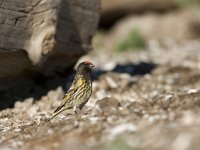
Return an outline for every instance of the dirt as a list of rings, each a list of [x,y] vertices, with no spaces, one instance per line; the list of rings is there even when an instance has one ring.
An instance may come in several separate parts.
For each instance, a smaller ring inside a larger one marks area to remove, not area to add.
[[[87,105],[76,115],[68,111],[58,116],[49,122],[46,121],[51,115],[54,109],[58,106],[63,95],[66,89],[60,84],[51,88],[44,94],[38,98],[28,97],[20,101],[15,101],[13,108],[5,108],[0,111],[0,149],[4,150],[21,149],[28,150],[41,149],[90,150],[94,149],[101,150],[122,150],[137,149],[145,150],[149,149],[156,150],[160,149],[165,150],[169,149],[174,150],[197,150],[200,146],[200,53],[200,44],[197,42],[189,42],[180,46],[177,45],[168,47],[155,49],[150,45],[147,50],[135,52],[130,52],[118,53],[102,51],[94,52],[82,58],[83,59],[89,58],[95,63],[96,69],[93,73],[93,93]],[[65,80],[61,77],[53,81],[64,82],[65,85],[69,85],[71,80]]]

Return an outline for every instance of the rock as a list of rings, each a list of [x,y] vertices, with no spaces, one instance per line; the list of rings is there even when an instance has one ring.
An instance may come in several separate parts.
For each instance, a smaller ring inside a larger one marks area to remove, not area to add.
[[[95,104],[97,108],[97,114],[111,114],[116,113],[118,108],[120,105],[119,101],[116,99],[111,97],[111,98],[106,97],[102,99],[97,101],[96,102]]]
[[[102,99],[97,101],[96,104],[100,109],[104,110],[105,109],[109,109],[113,107],[116,108],[119,106],[120,106],[120,104],[117,99],[113,98],[110,98],[106,97]]]
[[[34,105],[32,107],[27,110],[27,114],[31,117],[33,116],[38,112],[39,108],[38,106]]]
[[[30,108],[32,106],[34,99],[32,98],[28,98],[22,102],[18,101],[16,102],[14,107],[17,109],[24,110]]]
[[[108,135],[110,139],[115,139],[116,136],[125,132],[134,132],[138,129],[137,128],[134,124],[130,123],[126,123],[128,124],[121,124],[116,126],[111,129],[108,130]]]
[[[101,82],[102,80],[102,84],[99,85],[99,86],[101,90],[97,92],[99,93],[102,89],[107,90],[115,89],[119,89],[120,87],[124,87],[130,82],[130,78],[131,78],[129,74],[121,73],[120,75],[116,70],[116,74],[115,72],[109,72],[102,75],[101,76],[99,79]],[[133,70],[136,70],[134,69],[136,68],[132,67]],[[114,69],[113,71],[115,71]]]
[[[28,73],[35,74],[39,73],[47,75],[51,75],[57,72],[62,72],[76,63],[79,57],[88,52],[91,48],[91,39],[96,29],[98,23],[100,2],[99,0],[87,0],[83,1],[81,0],[76,1],[66,0],[56,0],[58,1],[51,0],[47,1],[45,0],[29,0],[25,1],[21,0],[17,2],[0,0],[0,25],[1,29],[0,34],[0,90],[6,88],[7,84],[16,81],[16,76],[22,76]]]

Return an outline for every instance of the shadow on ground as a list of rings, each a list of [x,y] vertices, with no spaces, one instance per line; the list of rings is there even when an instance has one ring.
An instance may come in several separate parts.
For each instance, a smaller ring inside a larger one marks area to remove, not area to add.
[[[107,71],[99,69],[97,69],[93,72],[92,77],[94,80],[98,80],[98,77],[103,74],[109,72],[121,73],[125,73],[130,75],[132,76],[139,75],[143,75],[153,72],[151,71],[157,67],[157,64],[155,64],[151,62],[140,62],[136,64],[131,63],[125,64],[117,64],[111,71]]]
[[[1,110],[14,107],[15,102],[18,101],[23,101],[28,98],[32,97],[35,100],[40,100],[42,96],[45,96],[50,90],[54,90],[60,86],[65,91],[68,89],[73,79],[75,73],[72,68],[68,70],[61,74],[57,74],[57,75],[52,77],[48,77],[48,78],[42,75],[31,77],[33,79],[27,79],[27,81],[17,85],[11,89],[10,89],[6,91],[1,91],[0,94],[0,102],[1,100],[0,106],[0,110]],[[109,71],[102,70],[97,68],[93,71],[92,76],[92,80],[98,80],[99,76],[108,72],[123,73],[129,74],[129,75],[133,76],[137,75],[141,75],[141,76],[152,72],[152,71],[157,65],[151,62],[141,62],[137,64],[130,64],[132,63],[126,64],[117,64],[115,68],[113,70]]]

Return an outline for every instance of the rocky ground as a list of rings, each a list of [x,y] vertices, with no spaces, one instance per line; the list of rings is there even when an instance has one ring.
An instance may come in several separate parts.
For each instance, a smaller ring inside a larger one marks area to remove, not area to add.
[[[73,114],[69,116],[69,111],[58,116],[50,122],[45,122],[59,103],[64,93],[63,87],[59,86],[50,90],[39,99],[35,99],[31,97],[24,100],[15,102],[14,107],[5,109],[0,112],[0,149],[5,150],[16,149],[62,149],[77,150],[81,149],[85,150],[96,149],[102,150],[113,149],[125,150],[134,149],[150,149],[155,150],[159,149],[184,150],[195,150],[199,149],[200,143],[200,67],[200,44],[197,42],[189,42],[181,46],[175,45],[168,48],[154,47],[156,44],[148,46],[148,50],[133,52],[116,53],[101,51],[101,53],[94,52],[81,59],[92,59],[97,66],[93,74],[94,79],[93,84],[93,93],[89,102],[78,115]]]
[[[63,150],[142,150],[199,150],[200,143],[200,56],[199,29],[200,25],[198,17],[199,13],[192,14],[181,10],[163,14],[157,13],[151,13],[136,15],[132,15],[118,22],[106,33],[98,33],[94,41],[94,50],[89,54],[81,58],[80,61],[87,59],[93,61],[96,67],[92,74],[93,80],[93,92],[91,98],[84,108],[75,115],[71,111],[67,111],[59,115],[51,121],[46,120],[51,117],[53,111],[59,104],[73,77],[72,70],[56,76],[47,78],[43,76],[35,78],[34,82],[29,80],[18,87],[5,92],[0,92],[0,150],[52,150],[56,149]],[[145,47],[138,51],[133,48],[119,52],[114,50],[116,45],[122,38],[126,37],[133,28],[138,30],[144,37],[145,43]],[[174,5],[170,4],[170,10]],[[148,11],[153,9],[147,8]]]

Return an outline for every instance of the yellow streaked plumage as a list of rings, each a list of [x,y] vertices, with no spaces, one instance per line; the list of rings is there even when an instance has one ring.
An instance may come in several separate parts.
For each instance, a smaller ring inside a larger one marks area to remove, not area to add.
[[[75,77],[70,88],[64,96],[59,107],[55,110],[53,115],[50,119],[50,120],[62,112],[68,109],[73,109],[76,114],[76,108],[82,109],[83,106],[87,103],[92,92],[91,72],[91,69],[95,66],[90,62],[87,61],[80,63],[77,69]]]

